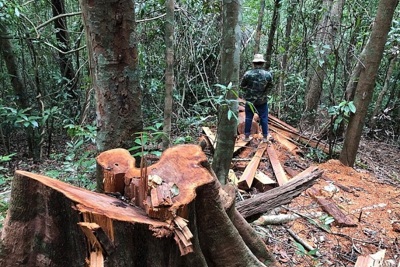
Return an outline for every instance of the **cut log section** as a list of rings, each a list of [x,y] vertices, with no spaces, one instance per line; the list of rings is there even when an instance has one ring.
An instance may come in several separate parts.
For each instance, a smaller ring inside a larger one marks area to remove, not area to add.
[[[317,167],[311,167],[305,171],[294,177],[287,183],[282,186],[274,188],[264,193],[258,194],[251,198],[241,201],[236,204],[236,208],[244,218],[248,218],[256,216],[269,211],[279,206],[290,203],[292,199],[296,197],[309,187],[311,187],[317,178],[321,177],[323,171],[318,169]]]
[[[235,206],[229,207],[229,216],[220,195],[221,188],[219,182],[209,168],[206,157],[199,146],[191,145],[182,145],[165,150],[158,163],[143,169],[132,169],[125,166],[134,166],[134,160],[121,150],[105,152],[99,159],[101,163],[99,167],[109,190],[119,192],[123,187],[121,195],[132,194],[135,198],[143,195],[134,183],[141,181],[145,185],[143,201],[143,207],[135,205],[136,199],[131,199],[129,203],[107,195],[89,191],[40,175],[22,171],[17,171],[14,178],[8,213],[0,241],[0,266],[71,267],[85,266],[128,267],[146,266],[150,267],[167,266],[266,266],[263,261],[272,258],[263,246],[254,246],[254,238],[250,241],[246,241],[251,234],[251,227],[241,226],[236,227],[232,220],[237,221]],[[120,186],[121,181],[125,182],[124,186]]]

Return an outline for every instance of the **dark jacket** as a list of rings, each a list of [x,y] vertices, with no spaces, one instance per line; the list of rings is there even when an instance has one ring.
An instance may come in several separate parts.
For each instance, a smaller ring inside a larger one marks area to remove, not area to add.
[[[241,82],[241,87],[242,95],[245,100],[254,104],[255,105],[260,105],[266,103],[268,100],[268,94],[273,86],[273,78],[271,73],[261,68],[258,68],[247,71],[244,75]]]

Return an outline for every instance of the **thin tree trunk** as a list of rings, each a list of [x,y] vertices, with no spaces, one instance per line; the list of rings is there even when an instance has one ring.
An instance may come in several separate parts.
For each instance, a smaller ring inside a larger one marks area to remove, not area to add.
[[[61,84],[66,87],[66,92],[68,93],[68,97],[74,101],[67,104],[66,110],[69,110],[74,117],[78,111],[78,95],[76,91],[77,87],[77,80],[72,62],[72,57],[66,53],[70,50],[69,36],[69,32],[67,26],[67,17],[58,15],[65,14],[65,5],[64,0],[51,0],[52,6],[53,17],[58,17],[54,21],[54,25],[56,38],[58,43],[57,47],[59,51],[58,55],[59,57],[59,64],[61,77],[66,78],[63,79]]]
[[[270,29],[268,36],[268,41],[266,51],[266,55],[265,70],[269,70],[271,66],[272,55],[274,40],[274,38],[279,21],[279,9],[281,5],[279,0],[275,0],[274,3],[274,7],[272,19]]]
[[[260,7],[259,11],[258,20],[255,37],[255,39],[254,54],[258,54],[260,49],[260,41],[262,33],[262,29],[264,13],[265,9],[265,0],[260,0]]]
[[[350,116],[349,124],[347,128],[342,151],[339,158],[341,162],[347,166],[353,166],[356,159],[357,152],[369,105],[371,101],[377,72],[383,55],[384,48],[391,25],[394,12],[398,3],[398,0],[380,0],[375,20],[372,28],[372,32],[368,42],[364,49],[365,59],[363,62],[364,67],[361,71],[354,98],[354,103],[357,109],[355,113]]]
[[[165,87],[165,95],[164,118],[164,126],[163,148],[164,150],[168,148],[170,143],[171,133],[171,123],[172,111],[173,99],[172,94],[174,86],[174,29],[174,0],[167,0],[166,3],[165,31],[166,57]]]
[[[390,82],[397,60],[397,53],[393,53],[392,57],[390,57],[388,70],[386,74],[386,78],[382,89],[378,96],[377,100],[375,102],[375,106],[373,112],[371,116],[370,125],[372,135],[375,128],[376,128],[377,116],[379,112],[381,109],[384,96],[386,95],[389,89]]]
[[[221,56],[221,83],[226,86],[232,82],[232,89],[228,90],[225,96],[226,102],[221,104],[219,112],[217,134],[217,143],[213,159],[212,167],[221,184],[225,184],[227,179],[232,158],[237,130],[237,115],[238,105],[237,101],[239,79],[240,51],[240,28],[241,0],[223,0],[222,16],[223,18]]]
[[[294,16],[295,4],[294,0],[289,0],[288,5],[286,21],[285,34],[284,45],[283,43],[284,48],[284,52],[282,56],[282,60],[281,65],[282,72],[280,76],[279,75],[278,92],[278,99],[281,99],[285,90],[285,82],[287,78],[288,68],[288,64],[290,45],[292,30],[292,24]],[[281,103],[277,103],[278,107],[277,110],[277,117],[280,117],[281,113],[281,109],[282,107]]]
[[[18,107],[22,110],[28,109],[30,106],[30,104],[23,80],[20,72],[16,56],[17,54],[14,52],[11,40],[5,37],[8,36],[8,32],[5,23],[0,23],[0,35],[3,38],[0,38],[0,50],[4,60],[10,79],[12,87],[17,97]],[[37,151],[35,141],[35,133],[32,127],[26,127],[26,133],[28,146],[29,156],[34,158],[35,161],[39,160],[38,155],[35,151]]]
[[[334,51],[335,47],[334,39],[337,33],[340,23],[343,11],[344,0],[333,1],[329,0],[330,1],[324,1],[324,6],[327,8],[332,5],[329,16],[326,16],[320,24],[316,42],[319,45],[316,52],[322,56],[317,56],[318,60],[316,64],[308,85],[308,89],[306,97],[306,105],[305,112],[312,112],[316,111],[323,91],[323,85],[329,65],[328,58],[330,54]],[[322,54],[321,51],[325,51]]]

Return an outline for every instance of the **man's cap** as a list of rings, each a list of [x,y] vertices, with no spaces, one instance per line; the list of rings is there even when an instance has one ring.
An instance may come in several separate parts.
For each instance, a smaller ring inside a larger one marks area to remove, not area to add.
[[[262,54],[255,54],[254,57],[253,61],[251,62],[256,63],[262,63],[260,62],[265,63],[266,61],[264,59]]]

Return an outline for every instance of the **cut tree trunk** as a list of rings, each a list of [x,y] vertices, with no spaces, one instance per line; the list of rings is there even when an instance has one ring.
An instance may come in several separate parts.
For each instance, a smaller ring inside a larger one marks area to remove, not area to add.
[[[266,192],[258,194],[256,196],[237,203],[236,206],[237,209],[244,218],[253,218],[257,215],[270,211],[279,206],[290,203],[291,200],[297,196],[306,189],[310,187],[315,181],[318,178],[322,175],[323,171],[318,169],[317,167],[310,167],[296,176],[292,178],[289,182],[280,187],[274,188]]]
[[[158,163],[143,169],[135,169],[134,160],[126,150],[118,149],[104,152],[98,158],[99,168],[104,178],[105,190],[123,196],[125,200],[89,191],[40,175],[22,171],[16,171],[14,179],[9,209],[0,242],[0,266],[70,267],[79,266],[208,266],[270,266],[268,262],[272,259],[265,246],[234,207],[234,190],[223,190],[207,163],[207,159],[199,146],[191,145],[182,145],[166,150]]]

